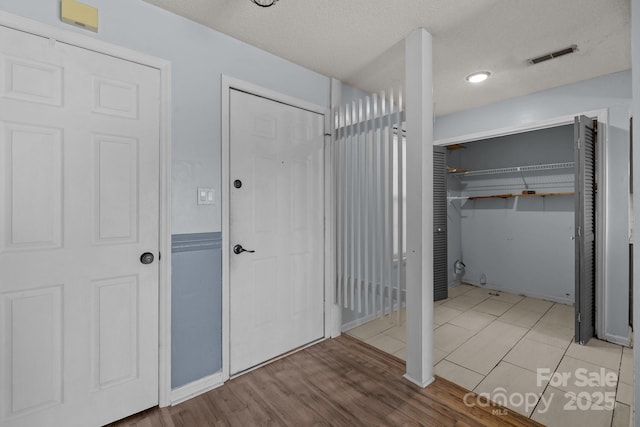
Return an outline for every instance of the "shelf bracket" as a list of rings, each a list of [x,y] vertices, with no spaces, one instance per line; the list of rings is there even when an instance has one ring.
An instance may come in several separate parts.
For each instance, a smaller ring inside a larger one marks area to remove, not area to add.
[[[529,190],[529,186],[527,182],[526,181],[522,168],[518,167],[518,172],[519,170],[525,189]]]

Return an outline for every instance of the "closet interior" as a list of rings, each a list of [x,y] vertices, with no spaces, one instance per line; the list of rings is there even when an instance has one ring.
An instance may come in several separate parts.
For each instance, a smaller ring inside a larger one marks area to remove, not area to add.
[[[447,147],[447,233],[448,283],[450,287],[464,282],[476,286],[573,305],[575,297],[575,200],[574,125],[567,125],[466,143]]]

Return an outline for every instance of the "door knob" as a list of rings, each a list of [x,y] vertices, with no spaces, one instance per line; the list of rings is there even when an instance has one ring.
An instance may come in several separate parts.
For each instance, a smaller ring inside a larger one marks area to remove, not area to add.
[[[233,252],[236,254],[240,254],[244,252],[253,253],[256,251],[252,250],[248,250],[243,248],[242,245],[238,244],[236,244],[233,248]]]
[[[151,264],[154,260],[154,256],[153,254],[149,252],[144,252],[140,257],[140,262],[143,264]]]

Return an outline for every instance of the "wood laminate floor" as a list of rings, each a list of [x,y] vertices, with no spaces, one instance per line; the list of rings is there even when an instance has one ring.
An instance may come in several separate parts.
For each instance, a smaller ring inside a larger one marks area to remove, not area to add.
[[[348,336],[325,341],[229,381],[223,386],[174,407],[151,409],[111,425],[112,427],[155,426],[181,427],[220,426],[413,426],[535,426],[541,425],[519,414],[502,408],[480,405],[472,398],[463,399],[469,391],[438,376],[429,387],[422,389],[402,378],[406,368],[403,361]]]

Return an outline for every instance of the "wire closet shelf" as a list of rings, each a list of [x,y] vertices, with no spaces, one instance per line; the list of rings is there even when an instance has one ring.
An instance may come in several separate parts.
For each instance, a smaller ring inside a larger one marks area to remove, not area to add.
[[[561,162],[563,163],[542,164],[538,165],[518,166],[511,167],[468,171],[453,172],[452,175],[463,177],[490,175],[513,173],[531,172],[551,170],[562,169],[569,169],[575,167],[575,162]]]

